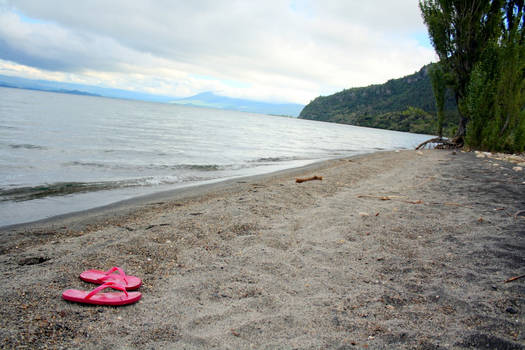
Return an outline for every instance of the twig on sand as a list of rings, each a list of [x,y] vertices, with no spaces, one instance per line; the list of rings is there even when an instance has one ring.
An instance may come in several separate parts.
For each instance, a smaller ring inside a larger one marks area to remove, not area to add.
[[[296,183],[300,183],[308,181],[317,180],[321,180],[323,179],[322,176],[311,176],[313,177],[303,178],[296,178]]]
[[[399,196],[383,196],[363,195],[358,195],[357,198],[370,198],[379,199],[384,201],[391,200],[398,200],[406,203],[413,204],[423,204],[423,201],[421,200],[414,200],[416,201],[409,200],[405,200],[400,198],[405,198],[407,197]]]
[[[516,212],[514,216],[516,219],[520,216],[524,216],[525,218],[525,210],[521,210],[517,212]]]
[[[464,207],[471,208],[471,206],[466,205],[458,203],[445,202],[445,203],[432,202],[428,202],[426,203],[422,200],[406,200],[404,196],[384,196],[364,195],[358,195],[357,198],[370,198],[379,199],[384,201],[391,200],[397,200],[405,203],[414,204],[419,204],[440,205],[449,206]]]
[[[403,202],[411,204],[423,204],[425,203],[421,200],[417,200],[413,201],[406,200],[404,201]]]
[[[385,200],[390,200],[400,198],[405,198],[401,196],[383,196],[365,195],[358,195],[357,198],[373,198],[382,200],[387,201]]]
[[[503,282],[506,283],[517,280],[518,279],[525,277],[525,273],[524,275],[515,276],[508,279]]]

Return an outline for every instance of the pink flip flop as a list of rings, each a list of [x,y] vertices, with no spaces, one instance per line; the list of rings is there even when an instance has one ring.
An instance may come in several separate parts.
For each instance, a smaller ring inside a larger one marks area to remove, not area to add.
[[[107,282],[91,291],[91,292],[72,289],[65,290],[62,295],[63,299],[70,301],[89,304],[102,305],[125,305],[137,302],[141,297],[141,292],[127,292],[125,287],[115,282]],[[124,292],[111,292],[98,294],[102,289],[111,288],[123,291]]]
[[[140,278],[134,276],[130,276],[126,275],[122,269],[118,267],[114,267],[107,271],[97,270],[88,270],[81,273],[79,277],[83,280],[87,282],[98,284],[102,284],[106,282],[115,282],[124,286],[128,290],[133,290],[137,289],[141,286],[142,282]]]

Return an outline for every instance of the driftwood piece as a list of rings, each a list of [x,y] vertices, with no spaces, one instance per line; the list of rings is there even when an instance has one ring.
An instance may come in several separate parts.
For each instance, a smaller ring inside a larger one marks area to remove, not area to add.
[[[517,280],[518,279],[525,277],[525,273],[524,275],[515,276],[508,279],[503,282],[506,283]]]
[[[452,206],[461,207],[472,208],[471,206],[465,205],[464,204],[447,202],[446,203],[428,202],[425,203],[423,200],[410,200],[404,199],[407,197],[401,196],[385,196],[365,195],[358,195],[357,198],[369,198],[378,199],[384,201],[391,200],[395,200],[411,204],[420,204],[439,205]]]
[[[323,179],[322,176],[311,176],[313,177],[303,178],[296,178],[296,183],[300,183],[308,181],[317,180],[321,180]]]
[[[436,137],[438,138],[433,138],[422,143],[418,145],[415,149],[416,150],[423,148],[428,144],[435,143],[437,144],[435,148],[438,149],[454,149],[459,148],[459,145],[453,141],[451,141],[447,139]]]
[[[364,195],[358,195],[357,198],[371,198],[383,200],[383,201],[390,200],[394,198],[396,198],[396,196],[382,196]]]
[[[406,198],[402,196],[383,196],[363,195],[358,195],[357,198],[370,198],[379,199],[383,201],[392,200],[396,200],[407,203],[412,204],[423,204],[423,201],[421,200],[414,200],[416,201],[409,200],[405,200],[400,198]]]
[[[521,210],[517,212],[516,212],[514,216],[516,219],[521,216],[524,216],[525,218],[525,210]]]

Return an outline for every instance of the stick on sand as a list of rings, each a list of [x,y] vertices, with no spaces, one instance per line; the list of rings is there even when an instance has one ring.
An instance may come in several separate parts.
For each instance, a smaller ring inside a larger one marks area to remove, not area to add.
[[[311,176],[313,177],[305,178],[296,178],[296,183],[300,183],[308,181],[317,180],[321,180],[323,179],[322,176]]]

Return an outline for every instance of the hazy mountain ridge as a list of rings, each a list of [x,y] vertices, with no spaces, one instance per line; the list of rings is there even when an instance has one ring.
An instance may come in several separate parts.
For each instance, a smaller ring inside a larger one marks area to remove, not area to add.
[[[226,97],[217,95],[211,92],[204,92],[191,97],[178,99],[168,96],[149,94],[134,91],[106,88],[88,85],[42,80],[36,80],[4,75],[0,75],[0,87],[18,88],[41,91],[115,98],[138,100],[152,102],[172,103],[184,105],[234,110],[246,112],[291,116],[297,117],[305,105],[289,103],[273,103]]]
[[[297,117],[304,107],[304,105],[290,103],[270,103],[258,101],[220,96],[212,92],[205,92],[187,98],[177,99],[170,102],[177,104],[189,105],[193,106],[235,110],[245,112],[292,116]]]
[[[342,123],[360,126],[373,127],[394,130],[432,134],[436,133],[435,118],[436,109],[428,69],[431,65],[426,65],[416,73],[397,79],[392,79],[385,83],[356,88],[347,89],[329,96],[320,96],[309,103],[301,112],[299,118],[306,119]],[[457,109],[453,96],[449,92],[445,105],[445,119],[444,128],[449,134],[457,123]]]
[[[37,80],[5,75],[0,75],[0,86],[25,89],[63,93],[68,93],[82,95],[100,96],[114,98],[138,100],[153,102],[169,102],[173,97],[166,96],[143,93],[134,91],[100,87],[96,86],[80,84],[43,80]]]

